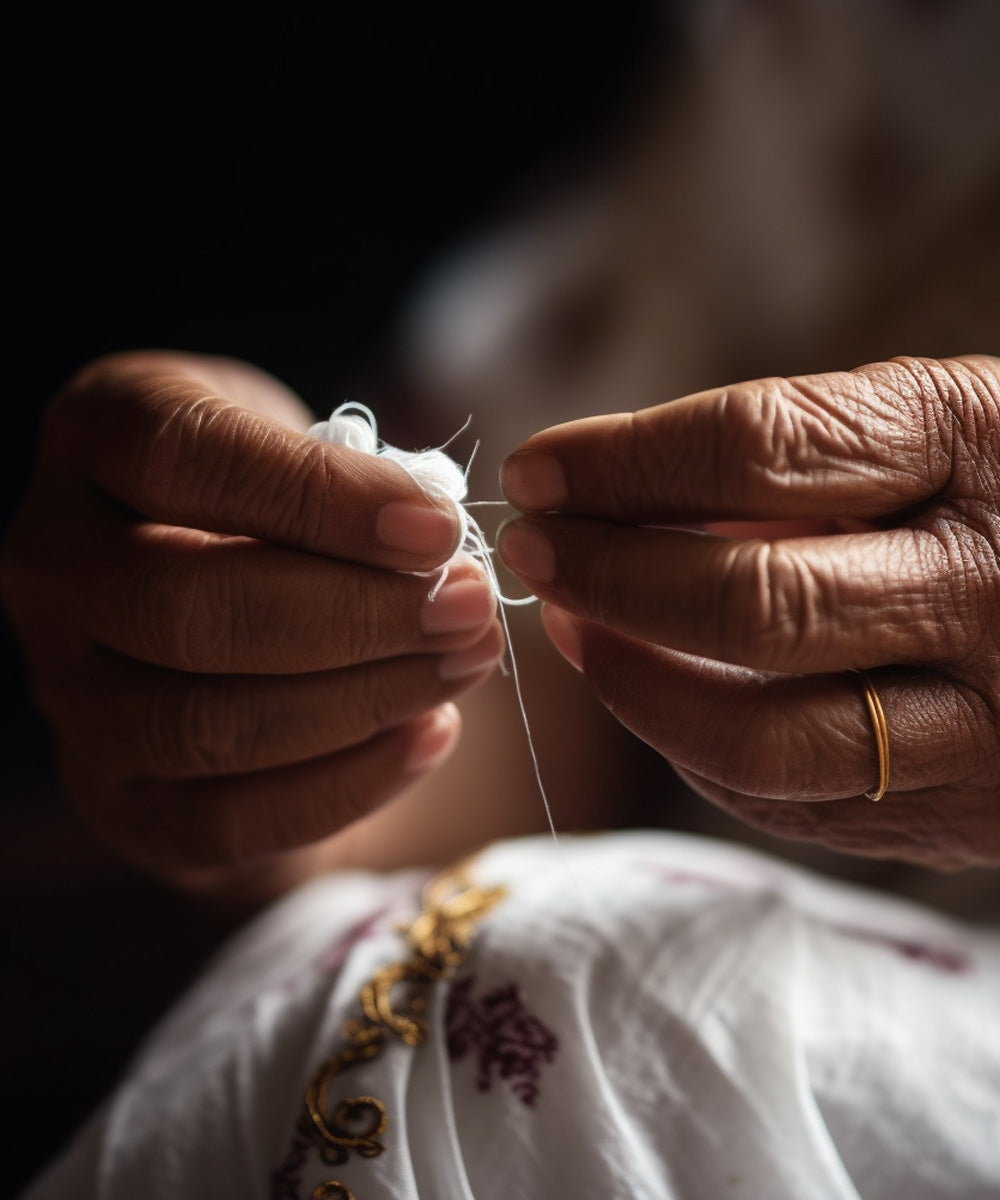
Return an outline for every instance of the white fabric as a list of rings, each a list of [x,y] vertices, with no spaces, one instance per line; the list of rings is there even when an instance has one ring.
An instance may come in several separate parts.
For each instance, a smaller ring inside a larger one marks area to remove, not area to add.
[[[1000,1195],[1000,939],[894,900],[815,877],[746,850],[690,837],[641,832],[552,841],[540,838],[500,843],[482,852],[472,869],[476,883],[507,885],[509,896],[485,918],[454,981],[434,987],[428,1043],[416,1049],[394,1041],[379,1058],[344,1073],[345,1095],[370,1094],[385,1102],[389,1120],[382,1155],[330,1167],[294,1132],[308,1079],[336,1047],[343,1019],[358,1013],[359,990],[379,967],[407,957],[399,923],[417,915],[423,874],[351,874],[317,880],[278,903],[241,934],[149,1040],[123,1083],[59,1162],[27,1194],[30,1200],[309,1197],[323,1180],[340,1179],[358,1199],[593,1200],[814,1200],[985,1200]],[[449,994],[461,1025],[474,1033],[463,1049],[445,1035]]]

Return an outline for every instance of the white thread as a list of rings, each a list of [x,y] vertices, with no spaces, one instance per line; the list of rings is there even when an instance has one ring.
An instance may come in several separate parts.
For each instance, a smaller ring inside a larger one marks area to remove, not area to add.
[[[478,441],[464,469],[443,450],[471,424],[471,417],[442,447],[410,452],[391,446],[378,438],[376,417],[370,408],[357,402],[347,402],[336,409],[328,420],[314,424],[307,432],[319,440],[387,459],[400,465],[428,495],[435,499],[452,501],[457,509],[462,534],[456,554],[463,551],[481,564],[498,603],[498,611],[504,632],[513,681],[537,784],[554,842],[559,844],[549,799],[542,781],[538,758],[529,724],[505,609],[535,603],[538,597],[509,598],[503,595],[492,559],[492,551],[481,528],[468,510],[470,506],[500,504],[504,501],[466,501],[469,473],[478,445]],[[445,564],[430,590],[428,598],[433,601],[447,577],[449,564]]]

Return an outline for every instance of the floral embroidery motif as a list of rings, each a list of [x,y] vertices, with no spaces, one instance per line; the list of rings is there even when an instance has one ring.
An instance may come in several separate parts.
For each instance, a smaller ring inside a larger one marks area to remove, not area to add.
[[[352,1151],[364,1158],[374,1158],[385,1150],[381,1140],[389,1121],[385,1105],[375,1097],[362,1095],[331,1101],[330,1092],[335,1078],[352,1065],[378,1057],[394,1035],[409,1046],[419,1047],[427,1037],[426,994],[435,983],[450,979],[464,958],[479,922],[506,896],[504,887],[482,888],[470,883],[463,863],[458,868],[433,878],[424,890],[423,910],[407,931],[409,958],[377,970],[360,994],[361,1017],[346,1021],[341,1031],[343,1046],[318,1069],[306,1090],[304,1111],[291,1148],[284,1162],[272,1175],[272,1200],[297,1200],[307,1149],[315,1148],[324,1162],[335,1166],[345,1164]],[[331,1179],[316,1186],[310,1200],[355,1200],[353,1193],[341,1182]]]
[[[542,1065],[553,1062],[558,1046],[557,1036],[525,1008],[517,983],[496,988],[476,1000],[472,998],[475,975],[452,985],[448,1000],[446,1022],[448,1054],[453,1061],[462,1059],[471,1052],[476,1054],[477,1084],[480,1091],[489,1091],[495,1078],[511,1081],[512,1092],[527,1106],[533,1106],[539,1094],[539,1081]]]

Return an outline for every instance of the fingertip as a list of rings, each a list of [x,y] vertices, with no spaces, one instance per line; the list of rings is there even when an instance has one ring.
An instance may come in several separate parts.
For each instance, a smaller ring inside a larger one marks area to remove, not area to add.
[[[578,624],[567,612],[550,604],[543,604],[541,612],[542,623],[554,646],[576,670],[583,672],[583,657],[582,640]]]
[[[441,635],[463,633],[485,628],[496,613],[496,598],[493,589],[485,578],[479,575],[454,579],[449,578],[438,591],[432,591],[424,601],[419,618],[422,632],[428,635]]]
[[[513,518],[504,523],[498,531],[496,541],[497,551],[502,561],[515,574],[533,583],[552,584],[556,575],[556,558],[552,543],[532,521]]]
[[[500,487],[505,497],[512,506],[523,511],[540,511],[562,508],[568,499],[568,488],[564,471],[559,461],[553,456],[532,451],[517,451],[506,460],[500,470]]]
[[[437,707],[420,720],[410,745],[405,764],[406,771],[413,774],[425,773],[438,766],[450,756],[458,743],[461,727],[461,717],[455,704],[448,702]]]
[[[475,677],[483,675],[496,667],[504,652],[505,645],[502,630],[497,622],[494,622],[488,633],[471,647],[444,655],[438,664],[438,675],[444,683],[475,682]]]

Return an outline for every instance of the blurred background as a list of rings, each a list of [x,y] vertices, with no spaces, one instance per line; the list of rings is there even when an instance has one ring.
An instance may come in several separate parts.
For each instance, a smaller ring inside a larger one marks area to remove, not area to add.
[[[91,13],[23,19],[11,29],[9,290],[15,322],[8,341],[1,509],[5,524],[27,482],[43,404],[74,369],[104,351],[156,345],[246,357],[286,380],[322,416],[347,396],[376,406],[388,439],[409,446],[445,440],[471,412],[482,447],[476,494],[496,496],[495,467],[523,436],[560,419],[657,403],[686,392],[756,375],[836,369],[895,354],[1000,353],[1000,8],[989,0],[723,0],[557,4],[512,0],[495,11],[384,3],[373,12],[251,16],[232,23],[175,8],[146,10],[127,23]],[[0,657],[6,707],[0,735],[0,855],[4,1124],[14,1190],[57,1149],[117,1076],[136,1042],[236,920],[167,892],[108,856],[61,804],[43,724],[33,710],[14,638],[4,626]],[[929,899],[979,920],[990,914],[981,889],[942,886]],[[680,801],[670,823],[698,827]],[[896,868],[885,881],[906,891],[907,869]],[[662,764],[645,763],[662,787]]]

